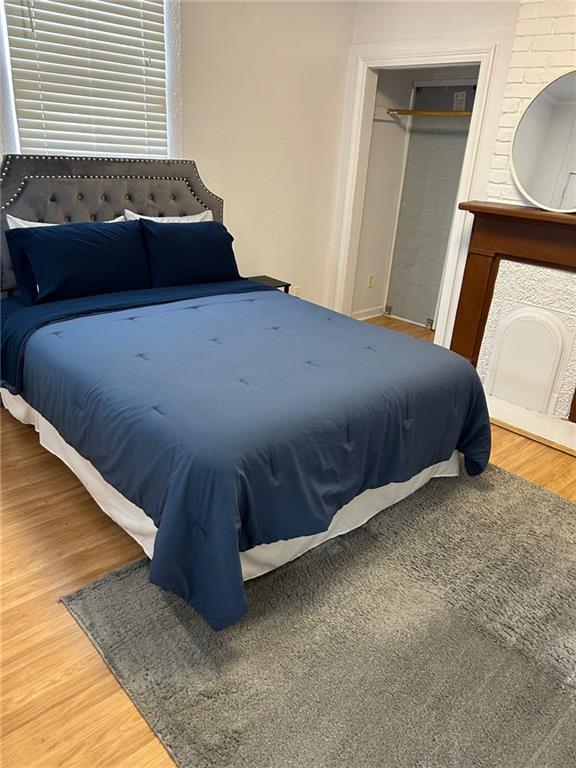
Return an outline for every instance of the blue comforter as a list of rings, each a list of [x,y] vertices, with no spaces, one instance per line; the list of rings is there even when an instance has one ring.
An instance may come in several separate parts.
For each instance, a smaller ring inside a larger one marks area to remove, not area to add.
[[[406,480],[429,465],[449,458],[455,448],[464,453],[467,472],[477,474],[486,467],[490,449],[490,431],[484,394],[476,372],[467,361],[446,349],[354,320],[290,296],[244,281],[232,284],[147,291],[74,300],[13,311],[6,317],[2,352],[4,385],[19,393],[54,425],[62,437],[97,468],[105,479],[152,518],[158,529],[150,573],[151,581],[182,596],[217,630],[237,621],[247,609],[239,553],[256,545],[326,531],[335,512],[364,490]]]

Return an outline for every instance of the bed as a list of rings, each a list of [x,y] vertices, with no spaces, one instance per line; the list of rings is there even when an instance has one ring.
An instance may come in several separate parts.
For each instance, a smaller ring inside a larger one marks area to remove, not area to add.
[[[459,452],[469,475],[483,471],[490,454],[490,429],[483,390],[473,366],[444,348],[363,323],[244,278],[186,285],[138,288],[25,305],[15,292],[16,282],[4,236],[7,214],[42,223],[109,222],[127,209],[146,216],[185,216],[211,210],[215,221],[223,222],[223,201],[203,186],[193,161],[144,160],[8,155],[2,167],[2,403],[16,419],[34,425],[44,446],[61,458],[80,479],[102,509],[136,540],[151,559],[150,581],[184,598],[217,631],[237,622],[247,610],[244,583],[361,524],[435,477],[457,475]]]

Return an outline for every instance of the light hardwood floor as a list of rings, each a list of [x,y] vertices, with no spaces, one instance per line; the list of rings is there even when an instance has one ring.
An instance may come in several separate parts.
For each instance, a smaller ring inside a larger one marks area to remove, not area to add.
[[[426,341],[433,341],[435,332],[424,327],[391,317],[383,315],[365,320],[366,322],[372,324],[409,334]]]
[[[10,768],[168,768],[174,764],[105,665],[100,656],[58,599],[63,595],[140,556],[139,547],[102,513],[73,475],[60,461],[40,447],[33,428],[20,425],[5,411],[0,412],[2,435],[2,561],[1,622],[2,700],[1,765]],[[492,462],[569,498],[576,499],[576,459],[499,428],[494,428]]]

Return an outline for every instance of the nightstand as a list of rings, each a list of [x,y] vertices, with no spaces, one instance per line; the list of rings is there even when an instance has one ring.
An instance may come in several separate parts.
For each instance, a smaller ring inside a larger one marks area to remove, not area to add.
[[[260,275],[258,276],[252,276],[247,279],[249,279],[274,288],[282,288],[285,293],[289,293],[291,283],[273,278],[265,275]]]

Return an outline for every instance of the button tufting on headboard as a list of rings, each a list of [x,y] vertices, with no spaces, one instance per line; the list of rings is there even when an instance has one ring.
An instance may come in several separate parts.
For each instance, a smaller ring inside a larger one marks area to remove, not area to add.
[[[0,174],[2,243],[1,241],[2,290],[9,291],[16,288],[4,232],[6,225],[6,213],[29,220],[61,224],[66,222],[105,221],[116,217],[125,207],[144,215],[156,216],[160,215],[175,216],[187,215],[210,209],[216,221],[223,221],[223,200],[207,189],[201,180],[194,161],[186,160],[151,160],[132,158],[107,158],[55,156],[5,155]]]

